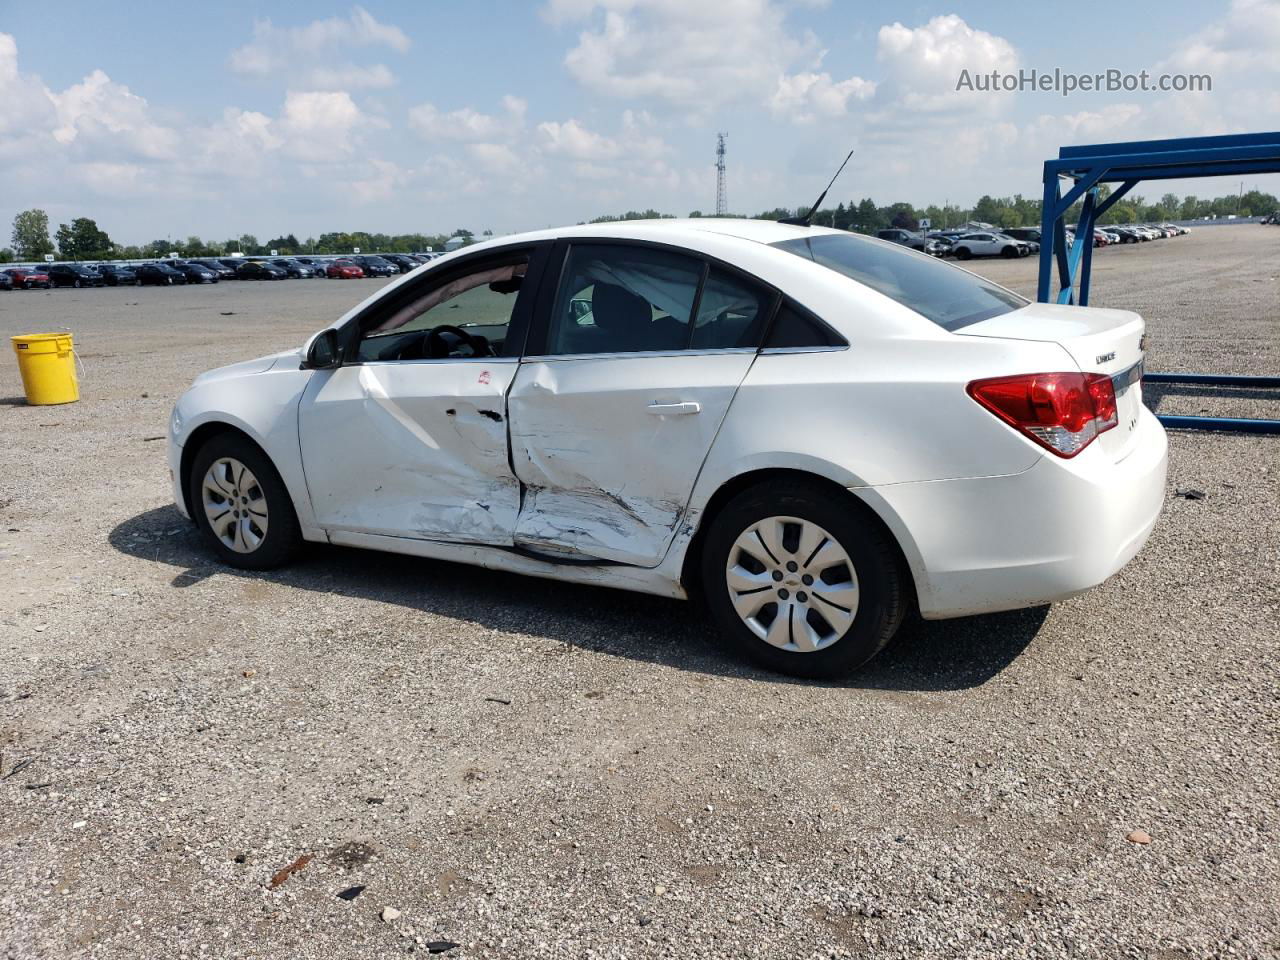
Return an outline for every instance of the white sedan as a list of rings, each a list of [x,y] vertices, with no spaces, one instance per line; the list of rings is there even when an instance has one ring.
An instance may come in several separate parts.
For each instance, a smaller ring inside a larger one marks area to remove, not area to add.
[[[167,446],[175,498],[225,563],[256,570],[283,564],[305,540],[364,547],[675,597],[700,596],[731,645],[771,668],[810,677],[846,673],[884,648],[910,610],[935,619],[1017,608],[1069,597],[1104,581],[1136,554],[1155,524],[1164,499],[1167,443],[1162,427],[1141,402],[1143,321],[1130,312],[1032,303],[964,270],[894,244],[833,230],[760,221],[700,219],[579,226],[488,241],[444,256],[390,283],[296,350],[207,372],[176,402]]]

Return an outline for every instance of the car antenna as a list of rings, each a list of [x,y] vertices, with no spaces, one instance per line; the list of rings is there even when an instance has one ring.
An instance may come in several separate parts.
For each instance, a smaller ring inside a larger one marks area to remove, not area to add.
[[[852,157],[854,150],[851,149],[843,162],[817,200],[804,216],[780,219],[778,223],[803,226],[807,227],[812,225],[812,220],[833,184],[843,170],[848,161]]]

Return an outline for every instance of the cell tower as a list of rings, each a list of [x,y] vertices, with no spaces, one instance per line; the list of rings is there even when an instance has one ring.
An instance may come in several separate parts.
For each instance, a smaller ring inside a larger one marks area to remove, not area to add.
[[[718,140],[716,154],[717,158],[716,165],[717,175],[716,216],[727,216],[725,157],[725,142],[728,133],[721,132],[717,134]]]

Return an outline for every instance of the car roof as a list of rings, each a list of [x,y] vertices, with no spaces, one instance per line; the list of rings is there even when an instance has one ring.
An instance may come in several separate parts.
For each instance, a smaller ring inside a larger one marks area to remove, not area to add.
[[[679,245],[702,234],[709,233],[767,244],[823,233],[844,233],[823,227],[806,227],[779,223],[775,221],[738,218],[668,218],[653,220],[628,220],[576,225],[499,237],[459,248],[459,252],[540,240],[586,238],[611,238],[649,240]]]

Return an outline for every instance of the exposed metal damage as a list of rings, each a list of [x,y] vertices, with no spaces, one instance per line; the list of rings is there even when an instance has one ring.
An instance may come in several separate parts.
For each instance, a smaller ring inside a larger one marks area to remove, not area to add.
[[[515,543],[541,549],[557,549],[624,564],[656,567],[668,553],[708,450],[754,355],[730,355],[664,358],[661,368],[642,358],[585,358],[568,364],[540,362],[522,364],[508,399],[513,470],[525,489],[515,534]]]
[[[308,400],[315,429],[303,431],[302,442],[315,510],[331,528],[405,535],[447,541],[511,546],[520,500],[519,484],[508,463],[503,393],[515,366],[495,364],[488,383],[478,383],[474,368],[462,371],[434,365],[430,380],[405,364],[365,364],[337,370]],[[368,491],[367,497],[352,497],[348,492],[358,487]]]

